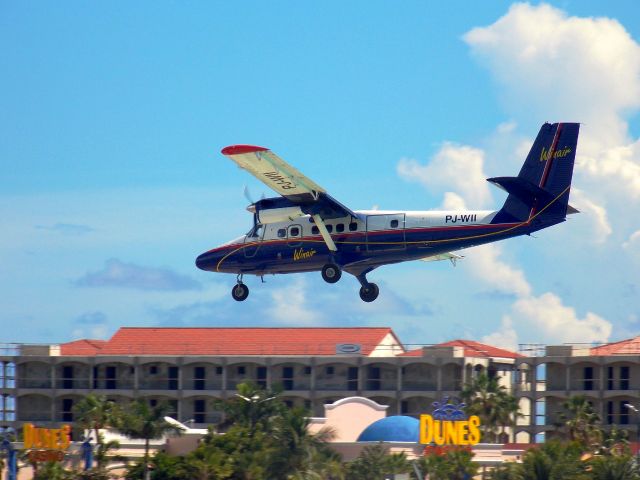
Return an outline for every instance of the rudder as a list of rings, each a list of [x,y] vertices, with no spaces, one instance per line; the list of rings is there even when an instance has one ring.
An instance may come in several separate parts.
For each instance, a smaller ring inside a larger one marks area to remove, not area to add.
[[[509,194],[505,203],[494,219],[492,223],[523,222],[534,218],[555,222],[564,220],[569,209],[568,200],[573,171],[580,123],[559,123],[551,124],[545,123],[541,128],[517,177],[498,177],[487,180],[506,190]]]

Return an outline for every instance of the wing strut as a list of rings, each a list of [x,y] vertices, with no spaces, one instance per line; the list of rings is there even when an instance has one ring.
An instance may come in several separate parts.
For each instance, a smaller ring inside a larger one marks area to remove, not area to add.
[[[330,251],[337,251],[337,248],[326,227],[324,222],[321,217],[317,214],[313,214],[312,216],[318,229]]]

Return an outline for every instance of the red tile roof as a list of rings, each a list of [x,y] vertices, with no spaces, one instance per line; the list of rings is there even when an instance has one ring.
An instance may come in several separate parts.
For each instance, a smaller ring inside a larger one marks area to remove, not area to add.
[[[91,356],[96,354],[107,342],[103,340],[83,339],[61,344],[61,355],[72,356]]]
[[[85,355],[271,355],[335,355],[337,344],[359,344],[363,355],[369,355],[388,334],[392,335],[394,341],[399,345],[399,341],[391,329],[387,328],[144,328],[122,327],[100,349]],[[73,342],[61,345],[62,351],[74,352],[78,350],[74,345],[79,342]]]
[[[610,355],[636,355],[640,354],[640,336],[638,336],[633,338],[611,343],[605,344],[597,347],[591,348],[591,355],[599,356]]]
[[[469,340],[461,340],[460,339],[433,345],[433,347],[454,347],[456,346],[464,348],[464,356],[467,357],[503,358],[509,358],[513,359],[523,357],[520,354],[507,350],[473,341]],[[402,356],[423,356],[423,350],[421,347],[402,354]]]

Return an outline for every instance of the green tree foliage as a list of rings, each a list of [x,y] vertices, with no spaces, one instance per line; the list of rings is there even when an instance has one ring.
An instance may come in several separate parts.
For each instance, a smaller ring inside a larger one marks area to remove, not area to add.
[[[594,410],[592,405],[584,395],[577,395],[571,397],[563,403],[563,410],[559,416],[568,436],[568,440],[578,442],[585,448],[591,451],[595,451],[602,441],[603,437],[600,427],[600,417]]]
[[[524,480],[579,480],[588,479],[587,468],[587,464],[582,459],[583,450],[581,445],[575,442],[569,443],[563,443],[557,440],[552,440],[527,451],[523,458],[522,468]]]
[[[143,461],[143,468],[146,477],[149,459],[149,448],[150,440],[155,439],[159,439],[168,433],[181,434],[180,430],[164,419],[170,407],[167,403],[160,403],[153,407],[143,401],[136,401],[129,404],[122,414],[122,421],[118,427],[119,431],[130,438],[143,439],[145,442],[145,447]]]
[[[498,434],[507,427],[514,425],[519,412],[517,399],[507,391],[506,387],[500,385],[498,377],[490,377],[486,374],[482,373],[463,386],[461,397],[466,405],[466,411],[468,415],[477,415],[481,422],[480,429],[482,433],[482,442],[497,442]]]
[[[477,474],[479,467],[473,460],[473,453],[465,449],[453,449],[441,454],[434,453],[426,455],[416,460],[417,465],[422,475],[429,475],[429,480],[463,480],[472,478]]]
[[[347,464],[346,469],[346,478],[350,480],[363,480],[382,479],[386,475],[411,472],[413,468],[407,460],[404,453],[398,454],[388,454],[385,448],[381,445],[366,446],[357,459]]]
[[[327,446],[327,442],[333,435],[331,431],[323,430],[316,435],[309,433],[309,414],[303,409],[289,409],[280,398],[277,392],[263,390],[252,384],[241,384],[235,397],[225,402],[216,402],[217,408],[225,414],[225,420],[219,427],[226,432],[222,435],[212,432],[207,436],[199,447],[186,458],[186,462],[191,466],[193,478],[214,478],[238,480],[274,480],[343,479],[340,457]]]
[[[590,478],[594,480],[640,480],[640,473],[635,459],[629,454],[621,455],[608,455],[595,457],[590,463]]]

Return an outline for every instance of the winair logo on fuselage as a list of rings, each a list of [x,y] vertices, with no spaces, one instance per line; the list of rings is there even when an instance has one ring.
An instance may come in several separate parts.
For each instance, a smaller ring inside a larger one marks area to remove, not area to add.
[[[562,149],[554,151],[550,150],[546,150],[544,146],[541,151],[540,160],[541,162],[546,161],[553,157],[555,159],[559,158],[563,158],[569,155],[572,151],[570,147],[565,147]]]
[[[302,248],[298,248],[300,249],[295,249],[293,255],[293,260],[295,261],[304,260],[308,259],[312,257],[316,254],[316,250],[314,249],[306,250],[306,251]]]
[[[475,222],[477,219],[477,214],[455,214],[451,215],[446,215],[445,218],[445,223],[471,222]]]

